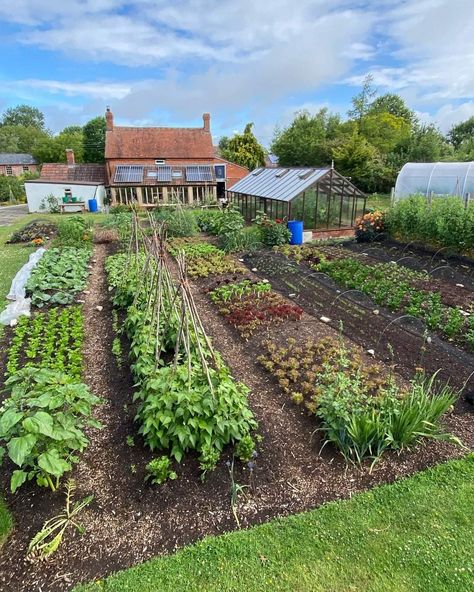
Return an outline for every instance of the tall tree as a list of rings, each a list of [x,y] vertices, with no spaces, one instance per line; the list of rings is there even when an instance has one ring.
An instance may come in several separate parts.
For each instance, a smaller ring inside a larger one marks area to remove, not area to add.
[[[236,134],[229,139],[227,147],[223,152],[223,158],[246,167],[251,170],[264,165],[265,152],[263,148],[259,143],[252,130],[254,123],[248,123],[245,128],[243,134]]]
[[[472,117],[464,121],[452,126],[452,127],[448,133],[448,137],[450,141],[456,149],[466,140],[474,140],[474,115]]]
[[[388,113],[396,117],[404,119],[411,127],[416,123],[416,114],[408,107],[403,99],[399,95],[391,93],[387,93],[374,99],[367,111],[367,115],[375,115],[383,113]]]
[[[360,121],[368,112],[372,102],[372,99],[376,96],[377,92],[373,85],[373,81],[374,79],[372,74],[367,74],[364,79],[361,92],[354,96],[351,101],[352,105],[352,109],[348,111],[348,116],[353,119]]]
[[[374,146],[379,150],[381,154],[387,154],[393,151],[399,145],[410,137],[411,131],[411,126],[404,118],[392,114],[388,112],[379,112],[373,113],[369,110],[369,114],[362,118],[360,122],[360,133]]]
[[[331,141],[338,137],[343,129],[339,115],[329,113],[327,109],[321,109],[314,116],[305,110],[296,113],[293,122],[287,127],[282,130],[276,129],[270,150],[278,157],[279,164],[285,166],[325,166],[331,161]]]
[[[341,139],[335,143],[332,153],[335,165],[339,172],[347,176],[351,177],[352,181],[362,189],[371,192],[383,190],[387,190],[387,171],[382,158],[378,150],[356,131],[349,136]]]
[[[47,133],[38,129],[35,127],[13,126],[9,125],[7,126],[0,126],[0,152],[25,153],[32,153],[39,142],[49,137]]]
[[[41,162],[66,162],[66,149],[71,148],[74,152],[75,162],[83,162],[83,134],[81,126],[68,126],[61,131],[57,136],[45,138],[36,145],[33,151],[34,156]]]
[[[19,105],[15,107],[7,109],[3,114],[0,121],[0,125],[5,126],[16,126],[33,127],[41,131],[45,131],[45,127],[44,114],[37,108],[26,105]]]
[[[97,163],[102,163],[105,159],[105,146],[106,124],[105,116],[99,116],[94,118],[84,125],[83,130],[83,152],[84,162]]]
[[[434,124],[418,124],[415,128],[409,138],[400,148],[404,156],[406,162],[433,162],[452,158],[454,154],[452,147],[447,143],[446,139]]]

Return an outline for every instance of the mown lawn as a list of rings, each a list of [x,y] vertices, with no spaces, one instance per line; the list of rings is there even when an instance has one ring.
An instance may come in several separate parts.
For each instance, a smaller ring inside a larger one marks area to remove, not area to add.
[[[368,194],[367,197],[366,208],[376,209],[381,210],[388,210],[391,204],[390,201],[390,194]]]
[[[272,590],[298,592],[466,592],[474,590],[474,558],[472,546],[472,526],[474,522],[474,454],[462,460],[452,461],[393,484],[377,488],[346,501],[330,503],[310,512],[282,519],[248,530],[206,539],[173,555],[154,559],[98,582],[76,587],[75,592],[153,592],[157,591],[256,592]]]

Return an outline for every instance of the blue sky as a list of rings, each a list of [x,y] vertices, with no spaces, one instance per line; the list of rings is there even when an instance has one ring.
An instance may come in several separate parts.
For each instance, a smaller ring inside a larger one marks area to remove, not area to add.
[[[444,132],[454,123],[474,115],[474,0],[272,0],[220,0],[128,1],[114,0],[17,0],[13,3],[0,0],[0,47],[2,58],[0,73],[0,110],[25,102],[45,111],[48,127],[54,131],[71,124],[81,124],[111,106],[116,123],[126,125],[200,125],[203,111],[210,111],[213,136],[218,137],[241,129],[249,120],[254,122],[257,135],[265,145],[271,141],[275,125],[285,126],[299,109],[314,111],[322,106],[345,114],[366,73],[372,72],[379,92],[399,92],[424,121],[435,121]]]

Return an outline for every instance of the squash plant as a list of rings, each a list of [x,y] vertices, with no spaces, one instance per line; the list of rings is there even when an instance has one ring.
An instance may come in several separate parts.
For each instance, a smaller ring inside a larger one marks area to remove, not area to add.
[[[18,468],[13,471],[10,486],[13,493],[28,480],[35,479],[38,485],[48,487],[54,491],[58,488],[61,477],[72,469],[73,464],[78,462],[77,454],[86,448],[88,440],[84,432],[85,428],[100,428],[101,424],[92,417],[93,407],[99,403],[100,399],[91,393],[85,385],[62,373],[41,368],[29,367],[21,370],[7,380],[5,384],[11,395],[4,401],[0,409],[0,458],[7,456]]]

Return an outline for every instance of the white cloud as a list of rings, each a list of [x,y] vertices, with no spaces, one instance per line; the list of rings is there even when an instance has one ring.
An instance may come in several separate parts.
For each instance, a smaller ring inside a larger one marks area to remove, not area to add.
[[[439,126],[440,130],[446,133],[452,126],[460,121],[466,120],[474,115],[474,101],[468,101],[457,105],[445,104],[433,114],[425,112],[417,112],[417,115],[421,121],[428,123],[433,123]]]
[[[13,90],[24,89],[39,89],[54,94],[58,94],[68,96],[75,96],[95,98],[100,98],[105,100],[112,99],[122,99],[130,93],[132,87],[127,83],[102,81],[80,83],[53,80],[33,79],[24,79],[4,84],[4,86]]]
[[[71,56],[75,65],[92,61],[105,64],[100,80],[77,81],[80,66],[76,69],[74,82],[57,80],[52,72],[45,81],[35,78],[3,84],[3,88],[30,97],[39,90],[50,105],[69,98],[76,106],[82,98],[83,113],[93,114],[102,112],[106,103],[110,103],[119,122],[177,123],[198,119],[203,111],[213,112],[213,131],[219,133],[241,127],[243,122],[255,120],[257,132],[269,140],[275,122],[288,123],[296,105],[320,103],[313,99],[322,87],[343,80],[346,84],[360,86],[363,76],[350,75],[356,65],[372,72],[381,91],[388,90],[402,94],[412,106],[423,112],[435,113],[444,120],[471,115],[474,92],[474,0],[297,0],[273,0],[272,4],[254,0],[173,0],[84,0],[68,3],[63,0],[17,0],[14,7],[0,0],[0,19],[17,24],[17,42]],[[346,93],[337,106],[345,112]]]

